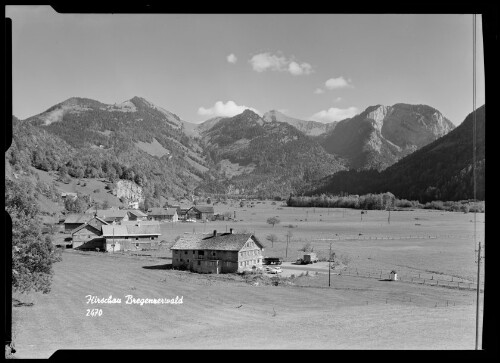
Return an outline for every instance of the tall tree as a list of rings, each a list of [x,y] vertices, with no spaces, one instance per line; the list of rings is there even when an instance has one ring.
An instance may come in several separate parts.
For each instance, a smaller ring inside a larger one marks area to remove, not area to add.
[[[40,291],[44,293],[50,292],[53,270],[53,264],[61,260],[61,256],[52,244],[50,237],[41,235],[41,222],[39,218],[39,211],[34,194],[34,189],[31,183],[27,181],[18,181],[6,180],[5,208],[12,220],[12,286],[15,291],[19,292]]]

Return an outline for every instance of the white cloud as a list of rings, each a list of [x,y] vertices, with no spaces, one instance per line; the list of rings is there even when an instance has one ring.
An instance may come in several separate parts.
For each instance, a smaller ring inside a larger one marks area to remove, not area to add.
[[[231,117],[241,113],[246,109],[249,109],[256,113],[260,115],[259,111],[253,108],[242,105],[238,105],[233,101],[230,100],[225,103],[221,101],[217,101],[213,106],[209,108],[199,107],[198,112],[199,115],[204,116],[217,117],[215,116],[224,117]]]
[[[233,63],[233,64],[237,62],[237,58],[232,52],[231,54],[227,56],[227,60],[229,63]]]
[[[326,88],[330,90],[341,88],[349,87],[353,87],[350,82],[351,82],[350,78],[347,82],[341,75],[341,77],[328,79],[325,83]]]
[[[262,53],[254,55],[249,61],[250,62],[254,70],[258,72],[262,72],[267,70],[271,70],[282,71],[286,70],[286,66],[287,62],[285,57],[273,55],[269,53]]]
[[[298,75],[307,74],[305,75],[312,73],[312,66],[308,63],[301,63],[300,66],[297,62],[293,61],[289,63],[288,67],[288,71],[293,75]]]
[[[288,59],[281,55],[274,55],[268,52],[254,55],[249,61],[252,66],[253,70],[259,72],[263,72],[267,70],[284,72],[288,72],[293,75],[307,75],[313,72],[313,68],[310,64],[305,62],[299,63],[294,60]]]
[[[316,94],[323,94],[325,91],[323,89],[319,88],[318,88],[313,92]]]
[[[351,107],[344,109],[336,108],[332,107],[327,110],[323,110],[313,115],[308,119],[321,122],[328,122],[339,121],[343,119],[352,117],[357,114],[357,107]]]

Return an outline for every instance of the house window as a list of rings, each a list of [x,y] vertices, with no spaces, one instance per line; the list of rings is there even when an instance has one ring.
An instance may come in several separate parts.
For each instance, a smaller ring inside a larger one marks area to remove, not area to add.
[[[204,255],[204,251],[200,250],[199,252],[198,250],[198,254],[202,256]]]
[[[129,237],[125,237],[125,240],[129,239],[127,238]]]
[[[150,237],[151,240],[154,240],[156,238],[154,237]]]
[[[188,264],[189,263],[189,259],[187,259]]]
[[[137,238],[136,236],[136,240],[139,240],[138,236]]]
[[[199,260],[197,262],[199,263],[197,263],[199,267],[200,265],[201,264]]]
[[[187,252],[189,251],[185,251],[185,254],[189,253]]]

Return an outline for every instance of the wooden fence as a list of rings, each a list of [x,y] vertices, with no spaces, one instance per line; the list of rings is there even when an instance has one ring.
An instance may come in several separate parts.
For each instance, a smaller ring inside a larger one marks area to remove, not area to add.
[[[423,273],[409,274],[399,274],[398,272],[397,277],[398,281],[432,286],[436,286],[472,290],[477,290],[477,283],[473,280],[469,280],[457,277],[438,274]],[[373,271],[354,269],[345,269],[335,272],[339,275],[354,276],[368,278],[375,278],[381,280],[390,280],[390,274],[382,271]],[[480,291],[484,291],[484,281],[481,281]]]

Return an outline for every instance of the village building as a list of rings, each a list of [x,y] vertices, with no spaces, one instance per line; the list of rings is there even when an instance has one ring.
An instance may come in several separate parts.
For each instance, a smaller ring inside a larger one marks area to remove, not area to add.
[[[173,208],[153,208],[148,211],[148,219],[150,220],[163,221],[167,221],[178,222],[179,218],[178,217],[177,210]]]
[[[231,228],[229,233],[217,233],[215,230],[211,235],[201,234],[194,234],[182,236],[171,248],[172,252],[172,264],[173,268],[186,269],[196,272],[205,273],[235,273],[262,267],[262,262],[264,247],[257,237],[249,233],[240,234],[234,233]]]
[[[65,218],[64,223],[64,231],[67,233],[72,231],[76,228],[81,226],[89,221],[93,218],[93,216],[89,214],[70,214]]]
[[[94,250],[97,248],[102,249],[104,248],[104,241],[102,237],[102,226],[108,224],[107,222],[95,216],[86,223],[75,229],[71,232],[72,236],[72,245],[73,249]]]
[[[139,220],[140,221],[145,221],[148,219],[148,215],[145,213],[139,210],[131,209],[133,210],[127,210],[128,216],[128,220],[133,221]]]
[[[213,206],[192,206],[194,207],[189,208],[187,212],[186,213],[186,217],[189,219],[208,220],[212,220],[214,216],[214,210]]]
[[[128,203],[128,207],[132,209],[139,209],[139,201],[131,201]]]
[[[102,236],[104,240],[104,247],[106,251],[110,252],[136,250],[149,249],[157,246],[159,242],[159,236],[161,235],[159,223],[145,222],[141,222],[131,223],[126,221],[121,225],[102,225]]]
[[[109,223],[114,223],[112,222],[118,223],[122,221],[126,221],[130,219],[129,215],[128,210],[111,209],[108,209],[104,210],[94,210],[94,215],[95,215]]]
[[[190,208],[185,208],[179,207],[178,209],[177,207],[177,212],[179,220],[183,220],[187,219],[187,212],[189,209]]]

